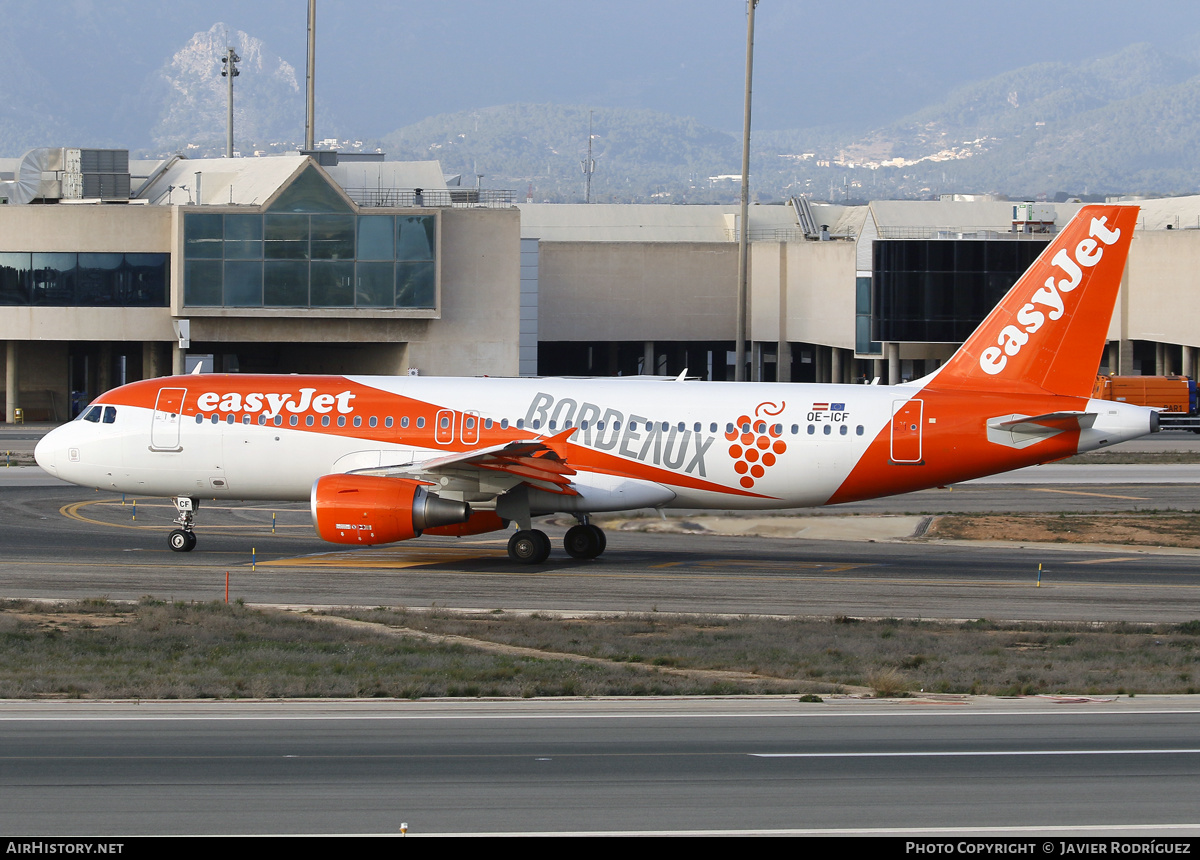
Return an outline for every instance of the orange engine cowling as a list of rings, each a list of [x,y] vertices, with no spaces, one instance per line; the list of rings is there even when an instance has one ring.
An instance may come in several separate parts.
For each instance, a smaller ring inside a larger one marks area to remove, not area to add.
[[[314,483],[311,494],[311,507],[314,525],[321,538],[329,542],[352,544],[379,544],[411,539],[426,529],[466,522],[473,514],[468,504],[444,499],[426,490],[421,482],[406,479],[342,474],[325,475]]]
[[[423,532],[428,535],[450,536],[457,537],[474,535],[507,528],[509,521],[501,518],[493,511],[488,510],[472,511],[470,518],[465,522],[443,526],[428,527]]]

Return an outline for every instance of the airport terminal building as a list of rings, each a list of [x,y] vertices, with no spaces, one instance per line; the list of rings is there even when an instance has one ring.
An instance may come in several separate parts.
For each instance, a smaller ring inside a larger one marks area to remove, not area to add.
[[[562,205],[518,203],[513,193],[448,184],[436,162],[395,162],[325,153],[276,157],[131,162],[124,150],[40,149],[0,165],[0,323],[6,419],[67,420],[101,391],[137,379],[190,371],[404,374],[477,376],[680,374],[712,379],[733,379],[739,230],[737,207],[669,205]],[[842,206],[795,201],[751,208],[748,334],[752,377],[769,381],[901,381],[928,373],[947,357],[1080,206],[961,198]],[[1200,311],[1190,298],[1200,250],[1200,197],[1137,201],[1143,207],[1102,369],[1126,374],[1195,373]]]

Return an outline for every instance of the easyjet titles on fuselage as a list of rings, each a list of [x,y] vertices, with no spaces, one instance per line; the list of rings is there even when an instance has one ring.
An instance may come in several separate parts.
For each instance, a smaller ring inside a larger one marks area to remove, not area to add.
[[[286,409],[289,413],[298,414],[311,410],[319,414],[327,414],[334,410],[343,415],[354,412],[350,402],[357,396],[348,390],[335,394],[316,394],[317,388],[300,388],[298,401],[292,400],[296,395],[292,393],[262,393],[254,392],[243,395],[237,392],[220,393],[208,392],[201,394],[197,399],[197,407],[204,411],[263,413],[269,417],[281,414]]]

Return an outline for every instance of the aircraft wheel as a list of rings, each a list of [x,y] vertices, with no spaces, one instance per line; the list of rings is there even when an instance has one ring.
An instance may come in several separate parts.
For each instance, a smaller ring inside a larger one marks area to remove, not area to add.
[[[594,532],[598,541],[598,548],[594,557],[597,557],[605,551],[607,543],[606,535],[602,529],[589,523],[586,527]]]
[[[580,524],[573,527],[567,531],[564,540],[564,548],[571,557],[579,559],[590,559],[595,558],[603,552],[605,544],[604,532],[596,526]]]
[[[168,542],[172,551],[179,552],[188,552],[195,548],[196,542],[195,536],[189,532],[182,529],[176,529],[171,531],[168,537]]]
[[[551,547],[549,538],[541,530],[531,529],[516,531],[510,539],[508,545],[508,554],[512,560],[527,564],[540,564],[548,558]]]

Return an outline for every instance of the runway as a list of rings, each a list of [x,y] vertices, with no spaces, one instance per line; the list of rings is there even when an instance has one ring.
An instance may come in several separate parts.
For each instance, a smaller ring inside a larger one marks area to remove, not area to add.
[[[585,833],[920,835],[1200,836],[1200,725],[1195,704],[1185,697],[1085,702],[976,700],[806,704],[783,698],[726,700],[205,703],[98,704],[0,704],[0,828],[9,833],[121,835],[140,834],[396,834],[404,823],[411,835]]]

